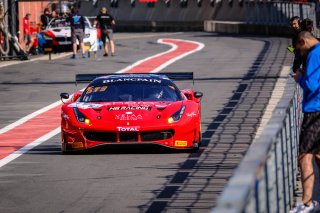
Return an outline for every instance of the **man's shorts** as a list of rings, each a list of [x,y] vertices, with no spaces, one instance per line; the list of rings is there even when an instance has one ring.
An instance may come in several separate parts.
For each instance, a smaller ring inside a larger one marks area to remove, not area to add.
[[[111,40],[113,40],[113,30],[111,29],[105,29],[101,31],[101,38],[104,44],[107,40],[108,38],[109,42]]]
[[[72,42],[72,43],[76,43],[77,38],[80,44],[81,43],[83,42],[83,38],[84,32],[82,29],[75,29],[71,32]]]
[[[24,41],[29,43],[30,41],[31,43],[32,39],[31,35],[24,35]]]
[[[300,153],[307,153],[316,154],[320,153],[320,112],[316,112],[312,113],[304,113],[304,115],[301,132],[300,135],[300,140],[299,149]]]

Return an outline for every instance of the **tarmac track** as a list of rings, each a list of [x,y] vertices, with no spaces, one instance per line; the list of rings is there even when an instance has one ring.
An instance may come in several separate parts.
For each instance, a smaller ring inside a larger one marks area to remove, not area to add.
[[[177,152],[154,146],[113,146],[79,155],[60,155],[60,136],[56,135],[8,164],[0,168],[0,212],[178,212],[206,212],[214,206],[217,198],[251,143],[282,66],[290,65],[292,57],[285,49],[291,40],[283,38],[252,37],[201,33],[183,33],[175,35],[157,34],[152,36],[144,34],[116,35],[126,37],[117,41],[117,57],[102,58],[100,53],[97,59],[81,59],[73,61],[67,58],[51,61],[37,61],[0,68],[0,95],[1,99],[0,114],[0,129],[29,114],[58,100],[60,91],[72,93],[77,89],[82,89],[85,85],[74,86],[74,73],[111,73],[116,72],[141,59],[166,51],[170,47],[156,42],[158,38],[171,38],[197,41],[205,44],[205,48],[174,63],[160,72],[180,72],[193,71],[196,77],[195,90],[203,92],[202,119],[203,145],[198,153]],[[191,82],[178,82],[180,88],[192,88]],[[41,125],[46,125],[44,121]]]

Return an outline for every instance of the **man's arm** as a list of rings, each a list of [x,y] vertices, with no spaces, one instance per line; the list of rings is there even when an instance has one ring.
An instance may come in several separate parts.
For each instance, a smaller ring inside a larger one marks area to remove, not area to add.
[[[27,35],[29,32],[28,26],[29,28],[28,23],[28,21],[25,17],[23,20],[23,29],[24,35]]]
[[[293,72],[296,73],[296,72],[301,66],[303,62],[303,60],[299,53],[295,52],[293,66]]]
[[[111,24],[114,25],[116,24],[114,17],[110,15],[112,19]]]
[[[307,61],[307,65],[306,70],[304,75],[302,75],[297,79],[300,85],[303,89],[304,90],[312,92],[314,92],[320,87],[320,83],[319,79],[320,75],[320,62],[318,54],[312,53],[308,55]]]
[[[81,16],[81,22],[84,33],[85,31],[85,20],[84,16]]]
[[[100,17],[99,14],[94,21],[93,23],[93,27],[97,27],[98,21]]]

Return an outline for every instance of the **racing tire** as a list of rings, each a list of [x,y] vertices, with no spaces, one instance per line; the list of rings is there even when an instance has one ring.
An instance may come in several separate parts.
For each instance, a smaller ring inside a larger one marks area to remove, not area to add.
[[[200,131],[198,138],[198,141],[194,142],[195,146],[191,149],[191,153],[195,153],[198,152],[201,146],[202,142],[202,135]]]

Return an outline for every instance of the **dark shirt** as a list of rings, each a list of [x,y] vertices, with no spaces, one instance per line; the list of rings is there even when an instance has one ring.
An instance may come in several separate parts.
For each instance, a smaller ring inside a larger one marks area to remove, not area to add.
[[[41,14],[40,20],[41,18],[42,25],[42,29],[45,29],[48,25],[51,19],[51,16],[48,14],[43,14],[42,16]]]
[[[100,13],[96,18],[97,21],[99,25],[102,30],[108,29],[112,29],[112,23],[114,19],[110,14],[106,13],[107,14]]]
[[[68,20],[70,23],[71,29],[72,31],[78,29],[82,29],[84,32],[85,28],[85,20],[83,16],[78,14],[71,14],[68,19]]]
[[[295,50],[294,55],[294,59],[292,68],[294,73],[301,67],[302,64],[305,69],[305,64],[303,59],[300,55],[298,51]],[[292,45],[295,49],[296,48],[295,45],[297,41],[298,37],[298,35],[300,31],[298,32],[294,32],[294,34],[292,38]]]

